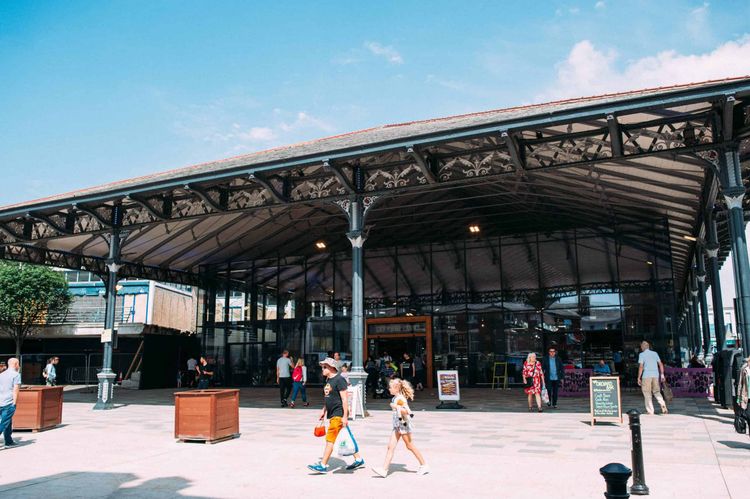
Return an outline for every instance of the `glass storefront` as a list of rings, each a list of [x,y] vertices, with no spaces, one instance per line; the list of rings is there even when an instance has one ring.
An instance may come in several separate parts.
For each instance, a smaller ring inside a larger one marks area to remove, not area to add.
[[[463,385],[480,386],[491,384],[494,362],[508,362],[511,382],[520,380],[520,367],[529,352],[541,354],[554,345],[565,362],[577,367],[591,367],[600,360],[611,363],[622,357],[621,369],[627,373],[634,369],[640,340],[648,339],[667,362],[679,363],[679,342],[671,325],[675,307],[670,256],[641,245],[629,245],[626,232],[604,234],[591,230],[576,229],[542,234],[529,234],[404,247],[367,249],[365,257],[366,318],[432,316],[431,352],[434,369],[457,369]],[[342,352],[344,359],[350,359],[351,261],[345,253],[322,254],[292,262],[284,259],[216,270],[216,286],[200,291],[199,322],[204,349],[222,372],[221,381],[236,386],[274,384],[276,359],[283,348],[313,364],[333,350]],[[654,242],[667,236],[656,225],[636,229],[654,231]]]

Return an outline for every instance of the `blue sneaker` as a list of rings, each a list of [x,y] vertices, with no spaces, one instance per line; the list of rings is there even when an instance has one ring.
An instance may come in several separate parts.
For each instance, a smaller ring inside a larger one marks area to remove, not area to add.
[[[308,469],[319,474],[325,474],[329,471],[329,467],[328,465],[324,465],[320,463],[317,463],[313,465],[308,465]]]
[[[361,460],[355,460],[352,464],[347,466],[345,470],[354,470],[364,466],[365,463],[363,459],[359,459]]]

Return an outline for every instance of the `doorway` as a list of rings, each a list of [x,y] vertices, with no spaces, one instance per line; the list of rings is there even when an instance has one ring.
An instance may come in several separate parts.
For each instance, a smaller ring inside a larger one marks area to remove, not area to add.
[[[431,332],[431,317],[425,316],[423,317],[404,317],[367,319],[366,326],[365,357],[370,356],[376,357],[386,352],[391,356],[395,363],[399,366],[404,353],[408,353],[413,357],[420,354],[425,362],[426,388],[433,388],[433,382]]]

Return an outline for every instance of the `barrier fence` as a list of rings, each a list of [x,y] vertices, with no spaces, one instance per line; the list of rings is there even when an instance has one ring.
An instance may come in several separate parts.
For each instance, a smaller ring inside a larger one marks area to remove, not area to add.
[[[42,374],[49,358],[58,356],[59,362],[56,366],[57,384],[67,384],[91,385],[98,383],[97,376],[102,364],[102,353],[44,353],[42,354],[22,354],[20,358],[21,368],[21,376],[23,384],[45,384],[46,382]],[[113,353],[112,368],[117,376],[125,376],[128,368],[134,359],[134,353]],[[5,360],[15,354],[9,353],[0,355],[0,359]]]

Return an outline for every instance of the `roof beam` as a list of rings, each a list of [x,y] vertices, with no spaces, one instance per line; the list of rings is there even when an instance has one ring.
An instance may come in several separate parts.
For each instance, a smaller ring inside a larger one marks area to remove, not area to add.
[[[611,148],[613,157],[623,157],[623,147],[622,136],[617,118],[614,114],[609,114],[607,117],[607,122],[609,133]]]
[[[253,180],[267,190],[273,199],[278,203],[282,204],[286,204],[290,201],[275,189],[275,188],[270,182],[263,174],[259,173],[252,173],[248,175],[248,178]]]
[[[728,96],[724,101],[722,117],[722,137],[724,141],[730,141],[733,139],[734,131],[734,107],[736,100],[734,96]]]
[[[125,198],[126,201],[131,201],[137,204],[146,210],[151,215],[158,220],[164,221],[169,220],[164,214],[160,213],[153,208],[147,201],[137,196],[128,194]]]
[[[160,266],[167,267],[185,254],[200,246],[209,240],[217,236],[226,230],[245,220],[245,217],[240,214],[227,223],[223,224],[218,228],[213,230],[201,238],[199,238],[187,247],[174,254],[161,263]]]
[[[349,194],[355,194],[355,189],[352,183],[346,176],[339,166],[334,164],[334,162],[330,160],[323,161],[323,166],[326,170],[331,172],[335,176],[339,182],[345,189]]]
[[[194,193],[196,195],[206,204],[215,211],[220,212],[227,211],[214,201],[206,191],[199,187],[194,185],[189,184],[185,184],[183,188],[185,191]]]
[[[30,212],[25,215],[29,218],[46,224],[61,235],[73,235],[72,231],[60,226],[53,221],[47,216]]]
[[[96,220],[101,226],[107,229],[113,228],[112,227],[111,223],[100,216],[96,210],[80,204],[74,203],[72,205],[73,210],[79,211],[84,213],[90,216]]]
[[[525,167],[521,156],[521,152],[516,138],[507,131],[503,131],[501,134],[502,139],[508,149],[512,161],[517,173],[520,174],[525,174]]]
[[[429,160],[415,144],[406,148],[406,153],[413,159],[420,170],[430,184],[438,183],[438,180],[428,163]]]

